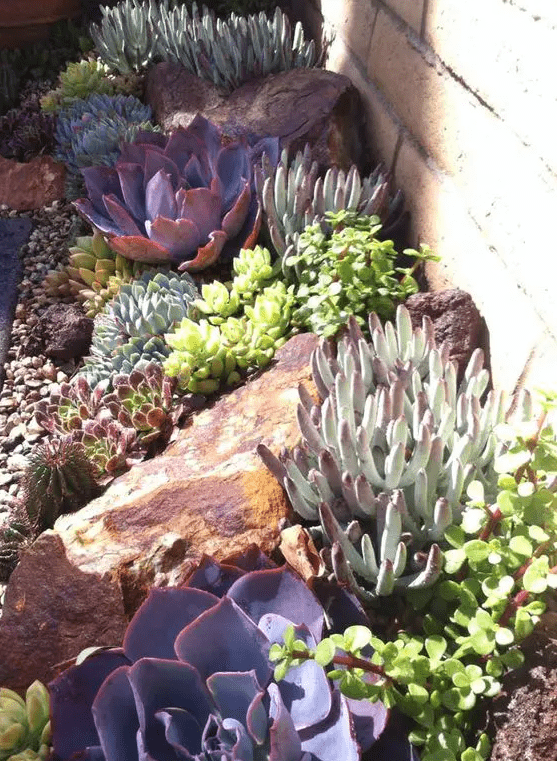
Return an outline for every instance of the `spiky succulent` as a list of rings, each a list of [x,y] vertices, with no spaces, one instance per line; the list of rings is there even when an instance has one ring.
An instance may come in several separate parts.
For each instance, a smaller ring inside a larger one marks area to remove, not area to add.
[[[349,584],[362,597],[389,594],[395,588],[415,588],[433,583],[441,568],[441,555],[437,544],[447,526],[460,520],[462,491],[473,478],[485,483],[489,492],[497,482],[492,465],[496,441],[493,429],[503,418],[502,394],[490,392],[484,405],[479,402],[489,380],[480,349],[473,354],[460,387],[456,386],[456,365],[448,359],[447,346],[436,348],[431,321],[424,317],[422,329],[413,330],[408,310],[398,306],[395,326],[387,321],[383,329],[376,315],[370,315],[371,344],[366,342],[356,320],[350,319],[348,332],[338,344],[336,358],[324,340],[311,356],[312,375],[323,402],[318,407],[303,389],[297,415],[304,443],[278,460],[264,445],[259,448],[260,455],[285,487],[295,510],[306,520],[320,523],[320,530],[333,548],[328,558],[338,579]],[[417,551],[409,564],[408,550]],[[363,581],[363,588],[355,581],[354,574]]]
[[[89,167],[82,170],[89,197],[75,202],[75,206],[90,223],[110,238],[110,247],[130,259],[151,262],[169,261],[182,262],[181,269],[200,270],[213,263],[222,255],[232,258],[241,247],[249,247],[256,239],[260,226],[259,206],[252,185],[252,163],[258,161],[264,150],[272,163],[278,152],[278,138],[266,138],[250,148],[244,140],[224,143],[222,131],[198,114],[187,128],[179,128],[168,137],[155,133],[142,132],[133,144],[124,144],[119,158],[114,167]]]
[[[19,93],[20,81],[20,77],[14,67],[13,63],[5,53],[5,51],[0,51],[4,54],[0,59],[0,115],[6,114],[16,104]]]
[[[7,516],[3,515],[3,522],[0,526],[0,582],[6,582],[19,561],[22,551],[30,544],[36,533],[30,522],[26,510],[19,500],[15,505],[10,507]]]
[[[21,480],[21,484],[25,508],[32,524],[39,532],[53,527],[56,518],[62,513],[71,512],[85,504],[94,494],[97,484],[95,480],[95,469],[91,464],[83,447],[69,436],[62,438],[52,438],[46,443],[36,446],[28,457],[28,463]]]
[[[103,398],[103,403],[115,419],[126,427],[132,427],[139,433],[138,442],[141,446],[146,446],[161,436],[168,436],[172,429],[172,396],[176,386],[176,380],[165,375],[160,365],[151,362],[142,370],[135,370],[128,375],[118,375],[113,378],[113,392]]]
[[[102,165],[113,166],[119,157],[121,143],[132,142],[140,132],[158,130],[150,121],[152,114],[150,106],[144,104],[133,96],[93,94],[84,100],[77,100],[59,113],[55,135],[57,146],[54,157],[65,163],[71,172],[78,174],[81,168]]]
[[[160,16],[160,35],[158,45],[158,53],[161,58],[179,63],[192,73],[211,82],[228,94],[248,80],[300,67],[309,68],[318,64],[315,42],[305,40],[301,22],[297,23],[293,35],[288,17],[277,6],[271,19],[263,12],[245,17],[232,14],[225,20],[217,19],[214,13],[204,6],[200,14],[197,5],[193,3],[190,11],[184,4],[169,11],[162,10]]]
[[[0,761],[42,761],[47,758],[50,752],[50,727],[49,714],[50,700],[48,691],[42,683],[37,680],[26,690],[25,701],[15,692],[7,688],[0,688]]]
[[[319,168],[316,161],[312,162],[310,145],[306,144],[304,152],[299,151],[291,162],[288,158],[288,152],[285,148],[275,169],[268,161],[255,168],[255,182],[265,221],[275,250],[284,262],[288,250],[295,242],[297,237],[308,226],[323,222],[326,212],[337,212],[343,209],[351,210],[363,215],[377,215],[383,226],[382,237],[389,238],[401,218],[403,198],[399,190],[392,198],[389,193],[389,176],[379,165],[370,176],[362,179],[356,166],[352,166],[347,174],[336,167],[329,168],[324,177],[319,177]]]
[[[79,375],[84,376],[92,387],[102,382],[104,390],[109,390],[112,375],[129,374],[135,369],[143,369],[151,360],[161,365],[170,352],[163,339],[164,333],[171,330],[187,315],[189,306],[199,295],[193,280],[186,272],[180,275],[169,272],[145,272],[131,283],[122,285],[117,295],[96,318],[90,353]]]
[[[114,7],[102,6],[102,19],[100,25],[92,24],[89,31],[101,58],[109,66],[122,74],[128,74],[139,71],[147,66],[154,60],[157,50],[161,10],[168,6],[167,0],[163,0],[158,4],[153,0],[144,1],[140,0],[125,0]]]
[[[87,317],[93,317],[105,308],[106,303],[116,296],[121,286],[136,279],[145,271],[154,271],[151,267],[141,262],[133,262],[112,250],[107,244],[102,234],[95,232],[93,236],[78,237],[74,245],[69,250],[69,263],[64,269],[49,272],[42,284],[48,294],[65,297],[71,295],[83,304]]]

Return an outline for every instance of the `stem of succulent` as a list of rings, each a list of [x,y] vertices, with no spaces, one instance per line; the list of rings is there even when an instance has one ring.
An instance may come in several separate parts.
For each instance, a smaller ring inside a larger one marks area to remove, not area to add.
[[[551,545],[551,541],[547,541],[542,544],[538,546],[531,557],[513,574],[513,579],[518,580],[523,577],[526,572],[528,568],[532,564],[533,560],[543,554]]]
[[[335,655],[331,662],[333,665],[345,666],[350,669],[360,669],[368,673],[372,673],[380,677],[385,680],[383,686],[386,688],[391,686],[396,682],[392,678],[388,676],[382,666],[374,664],[367,660],[349,654],[347,655]],[[314,659],[316,655],[307,650],[293,650],[291,654],[293,658],[305,660]]]
[[[501,511],[498,507],[490,514],[490,518],[482,530],[478,537],[481,541],[487,541],[493,532],[495,528],[503,516]]]

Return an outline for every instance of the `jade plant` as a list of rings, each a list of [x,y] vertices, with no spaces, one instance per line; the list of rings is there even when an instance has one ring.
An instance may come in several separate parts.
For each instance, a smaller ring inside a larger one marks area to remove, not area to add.
[[[296,640],[292,630],[285,631],[284,642],[273,645],[269,657],[276,663],[275,678],[280,679],[292,666],[312,660],[329,669],[328,676],[338,682],[343,694],[355,698],[377,699],[406,713],[416,723],[409,739],[420,748],[421,761],[482,761],[490,756],[490,740],[475,723],[474,709],[501,690],[501,676],[525,661],[518,644],[531,633],[545,608],[544,596],[547,590],[557,588],[557,437],[547,413],[555,409],[555,394],[549,394],[542,402],[543,409],[532,417],[529,397],[513,424],[503,423],[495,429],[502,451],[494,463],[499,477],[495,498],[488,500],[481,482],[470,482],[461,525],[448,527],[444,539],[453,548],[446,553],[445,570],[432,588],[408,598],[418,614],[414,620],[408,615],[406,627],[391,642],[362,626],[349,627],[343,634],[334,634],[311,649]],[[371,658],[365,649],[369,644],[375,649]]]
[[[180,588],[153,589],[128,626],[121,648],[93,651],[50,683],[53,749],[56,758],[67,761],[78,752],[82,758],[127,761],[146,755],[155,761],[173,758],[298,761],[358,761],[386,727],[387,713],[381,704],[348,699],[329,683],[321,667],[311,663],[300,665],[291,676],[276,684],[268,654],[290,623],[307,648],[314,648],[323,637],[332,609],[325,615],[323,604],[335,603],[333,620],[363,621],[363,613],[349,594],[329,585],[319,599],[292,570],[272,566],[260,553],[252,553],[221,564],[207,557]]]
[[[278,138],[266,138],[250,148],[244,139],[225,143],[220,129],[198,114],[187,128],[179,128],[168,137],[157,133],[141,132],[135,142],[122,144],[120,156],[114,167],[88,167],[82,170],[89,198],[76,201],[75,206],[84,217],[110,239],[109,244],[117,252],[130,259],[148,262],[168,262],[181,263],[181,268],[193,271],[205,268],[223,256],[232,258],[243,246],[249,247],[254,243],[260,228],[260,218],[256,195],[252,187],[252,163],[258,161],[262,152],[267,152],[271,161],[278,151]]]
[[[283,262],[292,252],[291,246],[307,227],[323,222],[327,212],[337,213],[346,210],[357,215],[378,216],[383,227],[382,237],[389,238],[396,230],[401,221],[403,200],[402,192],[397,192],[392,198],[389,191],[388,175],[379,165],[371,175],[362,179],[356,166],[352,166],[347,173],[334,166],[329,168],[324,176],[320,176],[318,162],[312,160],[311,148],[307,143],[304,152],[299,151],[291,162],[285,148],[276,167],[265,161],[255,169],[256,186],[263,212],[265,223],[275,250]]]
[[[0,688],[0,761],[43,761],[48,757],[50,750],[49,694],[45,686],[40,681],[35,681],[26,691],[25,700],[12,690],[5,688]]]
[[[333,548],[324,550],[324,557],[339,580],[367,601],[395,590],[431,586],[441,571],[442,557],[438,543],[447,527],[460,521],[462,491],[473,478],[481,479],[488,487],[494,487],[493,458],[495,450],[494,427],[504,419],[501,395],[491,391],[484,405],[479,401],[489,381],[481,350],[474,352],[459,387],[455,364],[449,361],[447,347],[436,348],[431,322],[425,318],[421,329],[413,330],[408,310],[398,306],[395,326],[388,321],[383,328],[376,315],[370,315],[371,344],[367,342],[353,317],[347,331],[338,344],[336,358],[324,339],[311,356],[312,375],[324,402],[318,406],[301,387],[297,416],[303,443],[277,458],[263,443],[257,448],[265,463],[284,486],[297,514],[314,525],[313,533]]]
[[[413,274],[422,261],[439,260],[428,247],[422,244],[420,251],[405,249],[402,254],[415,261],[410,267],[395,266],[398,256],[392,240],[380,240],[378,236],[381,226],[379,217],[363,215],[353,211],[342,210],[336,213],[326,212],[324,220],[330,228],[330,232],[324,232],[320,223],[307,227],[287,249],[282,260],[282,271],[286,282],[294,284],[293,293],[297,306],[292,315],[293,328],[305,329],[326,337],[335,335],[352,314],[361,326],[365,326],[365,319],[370,312],[374,312],[382,319],[392,318],[397,305],[419,289]]]

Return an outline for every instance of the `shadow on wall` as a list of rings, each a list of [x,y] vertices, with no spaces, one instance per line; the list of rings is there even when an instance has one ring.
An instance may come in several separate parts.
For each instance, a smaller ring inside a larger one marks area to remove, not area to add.
[[[394,184],[404,190],[412,217],[411,244],[426,242],[443,257],[440,265],[427,265],[428,287],[437,290],[456,285],[469,292],[486,320],[492,339],[492,362],[495,385],[511,391],[527,372],[529,385],[547,385],[557,362],[557,325],[552,284],[557,281],[557,258],[549,255],[548,247],[554,239],[552,220],[557,206],[557,149],[547,127],[557,121],[557,93],[552,72],[542,61],[554,58],[557,29],[557,11],[540,7],[536,15],[514,0],[487,0],[480,4],[466,4],[456,0],[303,0],[292,5],[313,37],[334,34],[325,67],[347,75],[362,93],[372,158],[381,160],[391,170]]]

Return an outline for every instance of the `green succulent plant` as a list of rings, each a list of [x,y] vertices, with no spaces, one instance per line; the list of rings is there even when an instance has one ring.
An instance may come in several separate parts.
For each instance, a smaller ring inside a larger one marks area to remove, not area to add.
[[[49,710],[50,704],[49,693],[45,686],[37,680],[26,691],[25,701],[15,692],[7,688],[0,688],[0,761],[43,761],[49,755],[50,731]]]
[[[95,472],[82,446],[74,441],[69,435],[63,438],[52,438],[46,443],[35,446],[28,458],[28,463],[21,480],[24,505],[32,525],[40,532],[52,527],[60,514],[74,511],[83,505],[94,495],[96,488]]]
[[[171,352],[163,338],[164,334],[172,329],[187,315],[189,306],[199,294],[191,276],[186,273],[179,274],[159,272],[145,272],[131,283],[122,285],[117,295],[96,318],[90,353],[79,375],[86,378],[92,388],[101,382],[105,391],[110,389],[111,377],[117,374],[129,374],[135,369],[143,369],[151,360],[161,365]]]
[[[64,383],[60,384],[59,390],[53,393],[46,399],[39,400],[35,406],[35,418],[38,424],[51,434],[63,437],[81,428],[84,421],[96,418],[102,409],[104,399],[102,386],[92,390],[84,377],[78,375],[71,383]]]
[[[116,76],[112,74],[110,68],[99,59],[88,58],[74,63],[69,63],[66,69],[59,74],[59,86],[42,97],[41,102],[41,110],[52,113],[57,113],[73,105],[77,100],[85,100],[94,94],[112,96],[119,94],[130,95],[141,95],[141,86],[139,78],[135,75],[123,76]]]
[[[135,370],[128,375],[118,375],[113,378],[113,392],[103,398],[103,404],[111,413],[113,418],[126,427],[135,429],[138,433],[138,445],[146,446],[160,437],[166,437],[171,433],[173,424],[172,410],[173,394],[177,381],[165,375],[161,366],[152,362],[142,370]]]
[[[334,357],[324,339],[311,356],[312,376],[324,403],[317,406],[301,388],[298,420],[304,443],[278,459],[263,445],[257,448],[265,463],[285,487],[296,512],[307,521],[318,524],[312,531],[333,547],[325,550],[325,558],[338,580],[349,585],[363,600],[392,593],[395,588],[404,589],[431,585],[441,572],[442,556],[437,544],[447,527],[460,521],[462,491],[474,477],[494,489],[495,426],[502,421],[504,412],[501,393],[490,392],[484,405],[479,402],[489,380],[480,349],[473,354],[461,385],[457,388],[456,365],[449,360],[447,346],[436,348],[431,321],[424,319],[422,329],[413,330],[408,310],[398,306],[395,326],[388,321],[383,329],[377,315],[370,315],[370,345],[353,317]]]
[[[20,78],[11,62],[4,57],[0,59],[0,116],[4,114],[14,107],[18,98],[20,83]]]
[[[378,216],[383,228],[383,236],[388,239],[399,223],[402,215],[403,196],[399,190],[392,198],[389,192],[387,173],[379,165],[370,176],[362,179],[355,165],[346,173],[336,167],[330,167],[322,178],[319,174],[319,167],[316,161],[312,161],[311,148],[307,143],[303,153],[299,151],[291,162],[288,157],[288,150],[284,149],[276,168],[266,161],[255,169],[256,188],[263,211],[263,216],[275,250],[284,263],[299,235],[308,227],[323,222],[327,212],[337,213],[343,210],[352,211],[357,215]]]
[[[351,211],[342,210],[336,213],[326,212],[324,220],[331,229],[330,235],[324,231],[321,224],[310,226],[288,248],[282,261],[282,270],[287,281],[293,283],[297,306],[292,317],[293,327],[310,330],[326,337],[335,335],[352,314],[363,327],[368,313],[374,312],[384,319],[392,318],[398,303],[403,302],[409,295],[418,291],[418,284],[412,274],[422,261],[438,259],[428,247],[422,244],[419,251],[407,248],[403,252],[407,259],[415,259],[411,267],[396,267],[398,255],[391,240],[379,240],[378,233],[381,228],[379,217],[359,215]]]
[[[54,154],[55,158],[65,163],[69,171],[74,174],[79,174],[82,168],[103,165],[113,166],[120,155],[122,143],[132,142],[140,133],[158,131],[160,129],[151,123],[152,112],[150,107],[131,95],[108,95],[95,93],[84,99],[77,99],[70,105],[60,111],[57,121],[55,135],[57,146]]]
[[[10,508],[8,519],[4,518],[4,522],[0,530],[0,581],[7,581],[19,561],[22,552],[30,543],[34,537],[35,532],[27,514],[20,501],[14,507]]]
[[[91,26],[91,34],[101,57],[106,64],[123,74],[141,70],[158,59],[178,62],[191,72],[213,83],[224,91],[230,92],[249,79],[299,67],[310,67],[318,64],[314,41],[305,41],[301,24],[297,23],[293,35],[287,18],[277,6],[271,19],[262,12],[244,17],[233,13],[225,20],[217,19],[213,11],[203,6],[200,13],[197,3],[169,6],[168,0],[156,4],[153,0],[142,4],[135,0],[125,0],[112,9],[103,8],[103,17],[100,26]]]
[[[272,266],[268,250],[257,247],[252,250],[242,250],[233,262],[234,278],[231,283],[224,284],[217,281],[202,286],[202,299],[196,299],[192,304],[188,318],[183,319],[173,332],[165,335],[166,343],[173,350],[163,366],[168,375],[177,378],[179,389],[203,394],[212,393],[222,384],[233,384],[239,380],[242,372],[266,366],[289,335],[293,300],[292,295],[283,282],[275,280],[276,268]]]
[[[84,420],[82,426],[72,434],[72,440],[82,446],[89,461],[96,468],[96,479],[100,486],[104,486],[117,476],[123,473],[135,464],[141,462],[145,455],[145,451],[141,446],[137,432],[133,428],[124,426],[110,416]]]
[[[161,10],[158,53],[161,58],[179,63],[192,73],[211,82],[227,94],[248,80],[300,67],[309,68],[318,65],[315,42],[305,40],[301,23],[297,22],[293,35],[288,17],[277,6],[271,19],[262,12],[245,17],[232,14],[225,20],[215,18],[214,12],[204,7],[200,14],[197,5],[193,3],[190,11],[186,6],[177,7],[169,11]]]
[[[445,554],[444,571],[433,587],[408,596],[418,615],[407,612],[404,627],[392,642],[363,626],[352,626],[342,634],[335,634],[310,651],[289,629],[284,635],[284,644],[273,644],[268,657],[276,663],[275,678],[282,678],[290,668],[310,658],[327,669],[329,678],[339,682],[340,689],[348,697],[382,701],[386,706],[395,706],[415,722],[408,739],[419,748],[421,761],[483,761],[490,757],[490,742],[474,714],[480,702],[501,692],[503,674],[524,664],[524,655],[517,645],[532,632],[546,606],[545,591],[557,588],[557,437],[551,420],[557,393],[544,394],[537,410],[528,391],[520,393],[517,412],[511,424],[500,424],[495,431],[501,450],[494,463],[499,477],[494,500],[487,499],[482,483],[470,482],[461,525],[448,527],[444,537],[451,547]],[[371,644],[374,654],[370,659],[364,649]]]
[[[155,273],[156,269],[144,263],[131,261],[113,251],[100,233],[96,232],[91,236],[79,237],[69,251],[69,263],[64,269],[49,272],[43,282],[43,286],[48,294],[65,297],[71,295],[83,304],[87,317],[95,317],[118,292],[124,283],[130,283],[146,271]]]
[[[139,0],[125,0],[112,8],[105,6],[100,7],[103,15],[100,25],[92,24],[89,31],[101,59],[112,69],[117,71],[121,74],[128,75],[142,70],[154,60],[157,50],[161,13],[169,6],[165,0],[158,3],[153,0],[146,2]]]

